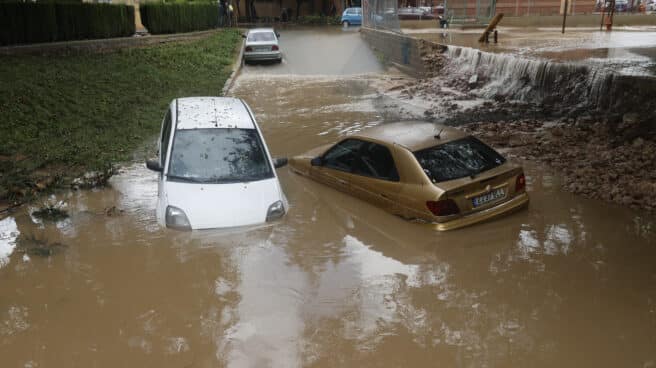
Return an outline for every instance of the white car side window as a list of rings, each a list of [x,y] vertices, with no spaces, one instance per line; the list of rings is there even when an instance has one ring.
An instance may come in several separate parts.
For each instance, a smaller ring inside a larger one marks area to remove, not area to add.
[[[160,145],[160,166],[164,167],[170,139],[172,124],[170,110],[167,110],[166,117],[165,115],[164,123]]]

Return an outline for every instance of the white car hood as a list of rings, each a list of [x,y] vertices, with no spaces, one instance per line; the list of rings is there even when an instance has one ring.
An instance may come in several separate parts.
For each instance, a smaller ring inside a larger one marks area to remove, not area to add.
[[[184,211],[193,229],[223,228],[252,225],[264,223],[269,206],[278,200],[282,200],[278,181],[276,177],[269,179],[251,182],[222,184],[209,184],[187,183],[167,181],[166,187],[168,205],[174,206]]]

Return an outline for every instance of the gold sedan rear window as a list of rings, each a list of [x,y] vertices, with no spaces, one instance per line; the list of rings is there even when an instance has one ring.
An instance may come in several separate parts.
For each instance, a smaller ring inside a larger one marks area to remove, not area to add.
[[[504,163],[505,159],[497,152],[474,137],[467,137],[435,146],[415,152],[414,153],[415,157],[429,178],[435,183],[457,179],[469,176],[473,177],[480,173],[496,167]]]

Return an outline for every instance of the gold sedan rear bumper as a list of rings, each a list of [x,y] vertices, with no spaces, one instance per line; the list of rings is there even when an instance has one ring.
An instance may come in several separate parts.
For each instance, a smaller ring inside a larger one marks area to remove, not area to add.
[[[510,200],[485,210],[477,212],[442,223],[437,223],[431,224],[436,230],[443,231],[451,230],[460,228],[491,219],[493,218],[513,211],[519,209],[528,204],[529,198],[527,193],[523,193]]]

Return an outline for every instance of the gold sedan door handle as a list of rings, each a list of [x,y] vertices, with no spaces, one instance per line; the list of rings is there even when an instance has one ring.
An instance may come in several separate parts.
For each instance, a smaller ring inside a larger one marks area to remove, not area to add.
[[[340,184],[345,186],[349,184],[347,181],[341,179],[337,179],[337,182]]]

